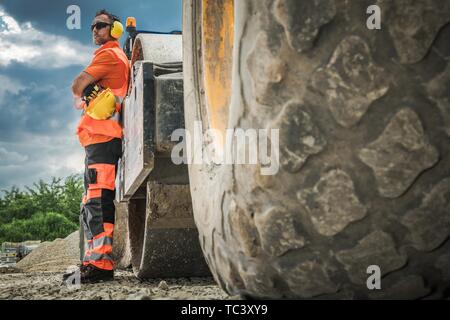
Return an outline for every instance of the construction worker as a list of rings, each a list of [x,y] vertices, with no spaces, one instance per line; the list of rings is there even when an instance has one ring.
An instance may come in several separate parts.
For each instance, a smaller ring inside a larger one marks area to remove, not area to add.
[[[80,218],[84,227],[85,235],[88,241],[84,259],[79,268],[81,283],[90,283],[99,281],[112,280],[114,276],[112,255],[112,243],[114,227],[115,209],[114,203],[115,193],[115,179],[118,162],[122,152],[122,130],[119,120],[122,100],[127,93],[129,76],[129,61],[120,46],[118,40],[123,32],[123,27],[118,17],[105,10],[101,10],[96,13],[91,26],[93,42],[101,47],[95,51],[93,59],[89,66],[78,75],[73,82],[72,90],[75,97],[81,97],[83,101],[81,105],[84,111],[77,128],[77,133],[80,143],[86,149],[84,183],[85,191],[82,201]],[[63,277],[64,281],[75,273],[66,273]]]

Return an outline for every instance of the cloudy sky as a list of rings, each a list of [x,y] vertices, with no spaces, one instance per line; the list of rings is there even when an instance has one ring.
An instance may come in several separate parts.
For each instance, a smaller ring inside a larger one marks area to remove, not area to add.
[[[125,22],[127,16],[133,16],[137,18],[138,29],[158,31],[181,30],[181,0],[129,0],[125,1],[105,0],[87,1],[82,0],[0,0],[0,190],[10,188],[14,185],[21,188],[26,185],[30,186],[40,179],[47,181],[53,177],[65,177],[73,173],[82,173],[83,167],[84,151],[80,146],[74,131],[79,118],[79,112],[72,107],[71,83],[75,76],[79,74],[90,61],[96,47],[92,44],[89,27],[95,12],[103,8],[117,15]],[[69,5],[78,5],[81,11],[81,30],[69,30],[66,26],[66,20],[70,17],[66,12]]]

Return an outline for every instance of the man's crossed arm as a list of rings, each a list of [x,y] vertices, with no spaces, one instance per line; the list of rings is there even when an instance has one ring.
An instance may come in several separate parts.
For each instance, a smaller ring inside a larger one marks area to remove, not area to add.
[[[80,97],[81,97],[84,89],[90,84],[96,82],[95,78],[93,77],[89,74],[83,71],[74,79],[72,86],[72,91],[75,96]]]

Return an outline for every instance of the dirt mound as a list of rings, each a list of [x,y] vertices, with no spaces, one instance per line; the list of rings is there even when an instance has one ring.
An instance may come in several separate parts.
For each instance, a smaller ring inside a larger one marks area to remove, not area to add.
[[[51,242],[44,242],[23,259],[17,263],[17,267],[26,272],[65,272],[69,266],[71,266],[79,264],[79,234],[77,230],[64,239],[57,239]]]

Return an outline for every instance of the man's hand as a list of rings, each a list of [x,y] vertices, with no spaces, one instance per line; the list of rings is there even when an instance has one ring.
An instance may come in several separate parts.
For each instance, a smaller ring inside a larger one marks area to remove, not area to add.
[[[95,78],[93,77],[89,74],[83,71],[77,77],[73,82],[72,86],[72,90],[73,94],[77,97],[81,97],[83,93],[83,90],[89,85],[96,82]]]
[[[93,84],[89,84],[83,91],[82,96],[83,102],[84,100],[87,106],[88,106],[90,101],[94,100],[99,94],[103,89],[101,86],[94,83]]]

